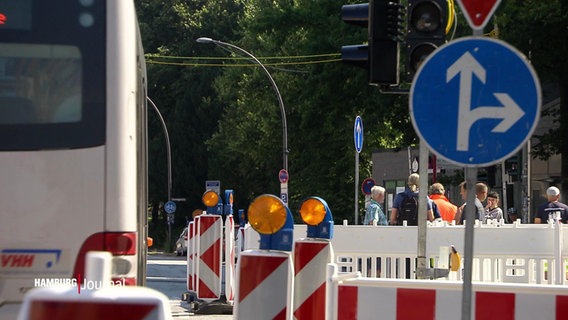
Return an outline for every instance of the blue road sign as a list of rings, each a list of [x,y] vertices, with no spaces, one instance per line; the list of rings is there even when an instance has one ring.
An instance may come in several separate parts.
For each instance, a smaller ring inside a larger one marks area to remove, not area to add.
[[[538,122],[541,104],[541,90],[537,75],[524,56],[513,47],[504,42],[488,38],[468,37],[456,40],[442,46],[426,59],[413,80],[410,95],[410,111],[412,122],[419,136],[435,154],[451,162],[470,167],[485,166],[495,164],[512,156],[532,134]]]
[[[363,145],[363,139],[364,141],[363,134],[363,125],[362,120],[360,116],[357,116],[355,120],[354,127],[354,140],[355,146],[357,153],[360,153],[362,149]]]
[[[175,212],[177,207],[175,202],[171,201],[169,201],[164,204],[164,211],[165,209],[166,213],[171,214]]]

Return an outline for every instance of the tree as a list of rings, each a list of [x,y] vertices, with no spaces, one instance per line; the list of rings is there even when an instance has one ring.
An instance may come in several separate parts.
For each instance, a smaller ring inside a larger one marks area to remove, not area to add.
[[[501,7],[495,16],[494,20],[499,26],[500,34],[503,40],[509,42],[516,47],[528,57],[535,68],[542,82],[549,85],[543,87],[552,89],[543,91],[545,99],[551,96],[560,98],[560,109],[553,111],[557,117],[558,128],[537,137],[540,141],[534,146],[532,151],[535,156],[545,160],[555,154],[562,154],[561,170],[563,179],[562,184],[562,190],[568,190],[568,140],[560,138],[568,136],[568,61],[565,56],[568,51],[568,39],[565,35],[568,22],[568,1],[562,0],[539,1],[535,0],[507,0]]]
[[[366,41],[366,33],[358,33],[341,23],[340,8],[336,1],[321,1],[271,2],[252,0],[243,3],[244,12],[239,24],[243,32],[242,38],[234,43],[259,57],[281,57],[280,63],[292,63],[281,66],[273,66],[274,60],[262,59],[273,76],[282,94],[287,114],[290,182],[290,208],[295,211],[302,199],[316,194],[327,200],[337,221],[353,218],[354,151],[353,124],[356,115],[361,115],[365,123],[365,144],[361,158],[361,176],[370,177],[372,151],[379,148],[405,146],[415,141],[415,135],[408,119],[408,107],[404,97],[381,95],[376,87],[368,87],[365,72],[342,64],[337,54],[334,62],[318,63],[312,55],[327,53],[337,53],[341,45],[355,41]],[[249,66],[225,69],[223,76],[216,81],[217,93],[225,105],[218,132],[208,141],[209,151],[213,156],[210,163],[210,172],[223,177],[247,202],[263,193],[279,194],[277,175],[282,166],[281,120],[275,95],[265,75],[252,62]],[[310,56],[308,60],[301,63],[289,56]]]
[[[208,178],[208,157],[205,142],[217,128],[217,123],[221,115],[219,105],[215,101],[212,84],[220,70],[211,69],[193,68],[183,59],[172,59],[176,57],[203,56],[205,49],[194,41],[200,36],[222,36],[232,39],[238,32],[236,21],[241,11],[237,2],[229,0],[212,1],[150,0],[136,0],[137,12],[147,60],[148,82],[148,95],[156,104],[163,116],[167,125],[171,142],[172,164],[172,197],[186,197],[187,203],[178,204],[175,235],[186,223],[186,217],[190,217],[193,210],[199,208],[204,209],[201,200],[205,182]],[[149,110],[149,200],[154,208],[167,199],[167,182],[166,149],[161,125],[153,110]],[[150,235],[165,228],[165,221],[161,220],[150,226]]]

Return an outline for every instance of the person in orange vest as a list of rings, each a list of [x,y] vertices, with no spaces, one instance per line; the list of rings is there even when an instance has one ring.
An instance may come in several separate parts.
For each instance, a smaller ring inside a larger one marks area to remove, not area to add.
[[[445,195],[445,191],[444,186],[440,183],[435,183],[430,186],[429,195],[430,199],[435,202],[437,206],[441,216],[442,220],[449,222],[453,221],[457,210],[457,206],[451,203]]]

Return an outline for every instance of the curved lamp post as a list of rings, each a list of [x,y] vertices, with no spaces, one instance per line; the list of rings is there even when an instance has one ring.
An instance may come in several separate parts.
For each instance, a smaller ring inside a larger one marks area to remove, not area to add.
[[[243,49],[235,45],[206,37],[202,37],[195,40],[199,43],[212,43],[216,45],[221,47],[225,46],[230,48],[235,49],[243,53],[250,58],[261,67],[269,79],[271,84],[275,90],[276,94],[278,100],[281,113],[282,120],[283,140],[283,169],[288,171],[288,155],[287,136],[287,132],[286,115],[283,101],[279,90],[274,80],[266,68],[255,56]]]
[[[163,117],[161,113],[153,101],[148,97],[147,98],[147,99],[151,104],[158,115],[164,132],[166,142],[167,154],[167,158],[168,182],[168,201],[171,201],[172,177],[171,158],[171,154],[170,141],[168,131]]]
[[[153,107],[157,114],[159,118],[164,132],[166,144],[167,152],[167,156],[168,184],[167,189],[168,187],[168,201],[172,200],[171,199],[172,179],[171,153],[170,142],[168,131],[166,124],[163,117],[161,113],[154,102],[147,95],[147,99]],[[167,249],[170,250],[172,242],[171,235],[171,224],[169,218],[168,220]]]

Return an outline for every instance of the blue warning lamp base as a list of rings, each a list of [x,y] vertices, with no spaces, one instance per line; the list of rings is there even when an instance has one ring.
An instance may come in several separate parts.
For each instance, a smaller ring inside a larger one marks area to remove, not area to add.
[[[264,234],[260,234],[260,244],[259,248],[263,250],[274,250],[287,251],[291,252],[292,250],[294,240],[293,233],[294,227],[293,218],[291,212],[287,206],[286,209],[286,221],[283,227],[279,230],[273,234],[268,235]]]

